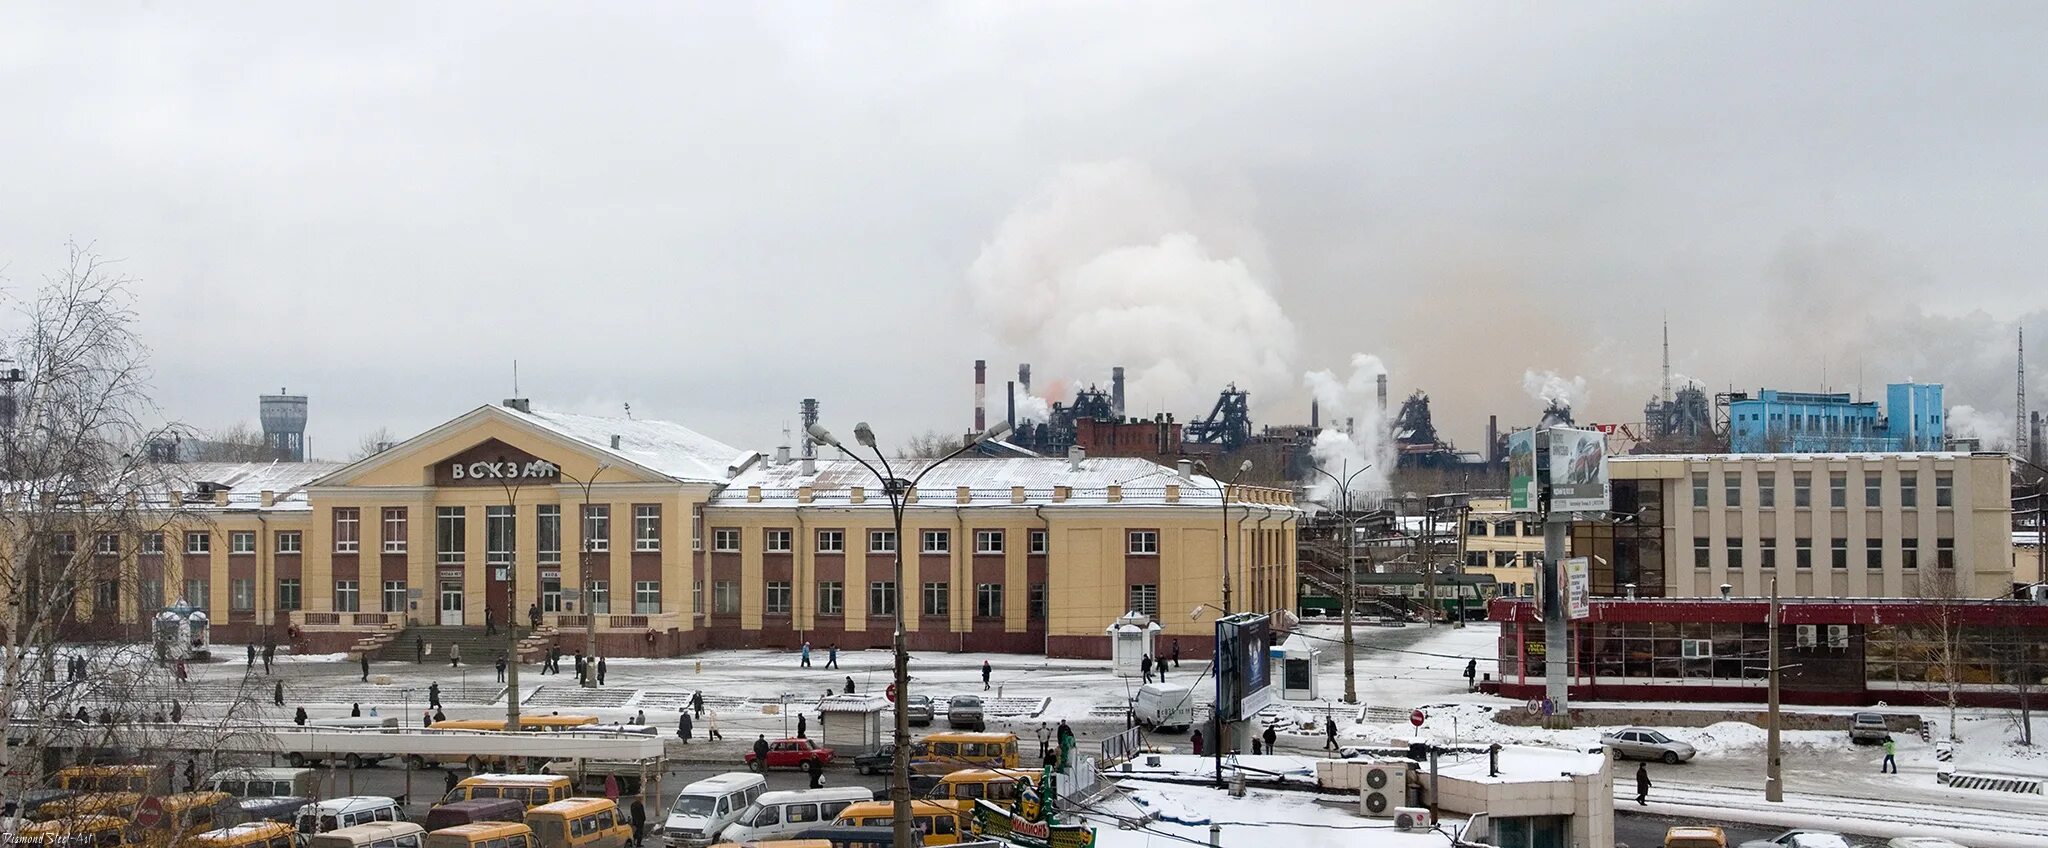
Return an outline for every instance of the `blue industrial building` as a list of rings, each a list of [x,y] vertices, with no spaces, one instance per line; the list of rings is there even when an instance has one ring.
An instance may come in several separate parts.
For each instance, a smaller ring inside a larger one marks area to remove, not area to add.
[[[1888,385],[1884,415],[1874,401],[1854,401],[1849,393],[1816,393],[1761,390],[1756,397],[1736,397],[1729,404],[1729,437],[1731,453],[1787,453],[1909,451],[1939,451],[1944,445],[1943,393],[1941,384],[1902,383]]]

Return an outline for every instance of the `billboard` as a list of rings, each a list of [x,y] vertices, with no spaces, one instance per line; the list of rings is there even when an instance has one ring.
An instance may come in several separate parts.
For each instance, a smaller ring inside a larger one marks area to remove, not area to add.
[[[1216,623],[1216,643],[1215,647],[1217,692],[1215,710],[1219,721],[1228,722],[1248,718],[1276,701],[1277,692],[1271,685],[1269,647],[1270,621],[1268,616],[1256,614],[1239,614],[1218,619]]]
[[[1596,431],[1559,428],[1547,430],[1549,452],[1550,494],[1549,512],[1604,512],[1610,509],[1610,483],[1604,436]]]
[[[1526,429],[1510,433],[1508,439],[1509,511],[1531,513],[1538,511],[1539,502],[1534,430]]]
[[[1587,618],[1590,614],[1589,562],[1588,557],[1572,557],[1561,560],[1564,571],[1564,585],[1566,592],[1565,604],[1568,619],[1574,620]]]

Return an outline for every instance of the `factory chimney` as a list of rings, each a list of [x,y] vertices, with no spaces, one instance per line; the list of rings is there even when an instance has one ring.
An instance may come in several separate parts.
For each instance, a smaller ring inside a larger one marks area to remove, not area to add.
[[[1015,381],[1011,381],[1006,384],[1007,399],[1006,404],[1006,423],[1013,431],[1016,425],[1016,395],[1017,385]]]
[[[1498,426],[1497,415],[1489,415],[1486,430],[1484,456],[1487,463],[1491,464],[1497,462],[1500,458],[1495,455],[1495,448],[1498,437]]]
[[[974,401],[973,432],[980,433],[986,431],[985,410],[985,390],[986,364],[985,360],[976,359],[974,363]]]
[[[1383,419],[1387,410],[1388,382],[1386,374],[1379,374],[1376,379],[1377,389],[1377,409]]]
[[[1112,400],[1113,414],[1121,419],[1125,413],[1125,370],[1121,365],[1112,368]]]
[[[1311,404],[1311,413],[1310,426],[1312,431],[1320,431],[1319,408],[1319,401],[1312,399]]]
[[[1031,367],[1029,363],[1020,363],[1018,370],[1018,377],[1017,382],[1027,395],[1031,392]]]

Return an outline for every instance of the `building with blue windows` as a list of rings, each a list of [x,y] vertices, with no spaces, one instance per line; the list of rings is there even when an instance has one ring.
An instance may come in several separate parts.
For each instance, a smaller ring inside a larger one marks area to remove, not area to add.
[[[1883,415],[1875,401],[1855,401],[1849,393],[1816,393],[1761,390],[1756,397],[1737,397],[1729,403],[1729,441],[1731,453],[1786,453],[1940,451],[1944,442],[1944,412],[1942,384],[1901,383],[1888,385]]]

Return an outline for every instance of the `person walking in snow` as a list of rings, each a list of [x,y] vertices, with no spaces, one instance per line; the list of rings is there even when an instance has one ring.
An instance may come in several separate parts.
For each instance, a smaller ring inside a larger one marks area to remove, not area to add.
[[[599,686],[604,686],[607,673],[607,663],[605,658],[601,656],[596,660],[596,678]]]
[[[1276,751],[1275,747],[1277,736],[1275,729],[1269,725],[1264,731],[1263,736],[1266,752],[1270,754]]]
[[[429,707],[436,708],[442,706],[441,697],[441,692],[438,682],[430,682],[428,689],[428,693]]]
[[[1152,682],[1152,671],[1153,661],[1149,654],[1141,656],[1141,673],[1144,684]]]
[[[273,701],[275,706],[282,707],[285,705],[284,691],[282,680],[274,682],[273,693]]]
[[[679,712],[678,736],[685,745],[689,744],[693,733],[693,723],[688,711]]]
[[[1884,756],[1880,768],[1880,773],[1898,773],[1895,759],[1896,743],[1888,734],[1883,743]]]
[[[422,635],[416,635],[415,640],[415,660],[416,664],[423,664],[426,648]]]
[[[294,720],[295,724],[299,726],[306,726],[308,719],[308,715],[304,707],[302,706],[296,709]]]
[[[1476,679],[1476,659],[1468,659],[1468,663],[1464,672],[1464,676],[1468,683],[1468,692],[1474,691],[1476,687],[1475,683]]]
[[[1338,729],[1333,717],[1326,716],[1325,730],[1326,736],[1326,750],[1334,751],[1339,750],[1337,739]]]
[[[835,642],[828,647],[828,660],[824,668],[834,669],[838,669],[838,649]]]
[[[274,641],[267,638],[261,656],[266,675],[272,674],[272,667],[275,657],[276,646]]]
[[[1646,805],[1647,796],[1651,788],[1651,780],[1648,774],[1646,764],[1639,763],[1636,779],[1637,791],[1636,800],[1639,805]]]
[[[506,672],[507,662],[502,653],[496,659],[495,666],[497,678],[497,682],[506,682]]]
[[[244,668],[253,669],[257,658],[257,648],[253,642],[247,645],[247,662]]]
[[[719,728],[717,713],[715,711],[708,713],[705,717],[707,728],[707,741],[722,741],[723,738]]]
[[[769,745],[765,739],[765,734],[760,734],[753,746],[755,757],[753,768],[765,774]]]
[[[800,668],[808,668],[812,665],[810,657],[811,647],[809,642],[805,641],[800,648]]]
[[[1204,742],[1200,728],[1193,730],[1190,739],[1194,756],[1201,756],[1204,750],[1203,746]]]
[[[796,738],[807,738],[807,720],[804,714],[799,713],[797,717],[796,734]]]
[[[991,662],[985,659],[981,671],[981,675],[984,686],[986,692],[990,687],[990,682],[992,674],[992,667]]]
[[[855,693],[855,688],[853,679],[849,676],[847,676],[844,682],[845,688],[844,693],[847,695],[851,695]]]
[[[449,646],[449,655],[451,667],[459,667],[461,662],[461,656],[460,645],[452,643]]]
[[[691,709],[695,714],[698,719],[702,719],[704,715],[704,705],[701,690],[693,692],[689,704]]]
[[[1180,643],[1176,637],[1171,644],[1171,660],[1175,668],[1179,668],[1181,661],[1181,656]]]
[[[366,651],[359,653],[361,672],[361,682],[367,682],[370,669],[370,660]]]

